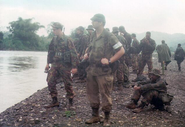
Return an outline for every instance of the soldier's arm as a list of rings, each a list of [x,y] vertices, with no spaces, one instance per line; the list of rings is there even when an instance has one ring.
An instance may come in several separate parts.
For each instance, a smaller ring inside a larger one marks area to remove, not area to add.
[[[148,50],[154,51],[156,47],[156,44],[154,40],[153,39],[151,43],[147,43],[147,46]]]
[[[146,91],[145,90],[155,89],[159,88],[158,89],[166,88],[166,84],[165,80],[161,80],[156,83],[151,84],[151,83],[144,85],[140,86],[140,90],[144,91],[142,90]]]
[[[115,52],[114,57],[113,55],[110,59],[111,63],[112,63],[119,59],[125,52],[125,51],[122,45],[115,36],[111,36],[111,41],[110,42],[112,46],[113,50],[115,50],[116,54]]]

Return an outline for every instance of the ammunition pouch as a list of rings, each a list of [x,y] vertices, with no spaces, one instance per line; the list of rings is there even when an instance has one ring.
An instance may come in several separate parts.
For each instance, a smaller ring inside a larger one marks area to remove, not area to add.
[[[54,58],[55,62],[60,62],[60,61],[64,63],[71,63],[71,55],[70,51],[65,51],[67,52],[55,52],[55,58],[54,56],[55,60]]]

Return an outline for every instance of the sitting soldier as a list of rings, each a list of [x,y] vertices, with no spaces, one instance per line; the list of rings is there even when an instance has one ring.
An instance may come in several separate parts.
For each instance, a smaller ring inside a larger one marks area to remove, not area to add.
[[[148,105],[149,104],[151,104],[155,106],[155,108],[162,110],[164,110],[164,109],[169,112],[171,112],[170,105],[171,100],[172,102],[173,96],[167,94],[167,89],[166,85],[168,85],[164,79],[161,79],[160,72],[160,70],[156,69],[153,70],[153,71],[149,73],[149,78],[150,80],[139,82],[137,86],[136,84],[134,87],[134,93],[131,99],[131,102],[126,105],[126,107],[130,109],[134,109],[133,112],[137,113],[142,111],[144,107]],[[137,101],[138,102],[141,96],[143,96],[143,100],[142,98],[141,103],[138,107],[137,105]]]

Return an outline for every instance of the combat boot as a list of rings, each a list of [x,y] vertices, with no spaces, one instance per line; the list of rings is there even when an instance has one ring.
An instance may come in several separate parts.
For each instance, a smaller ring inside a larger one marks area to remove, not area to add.
[[[105,116],[103,126],[105,127],[109,127],[110,125],[110,112],[104,112]]]
[[[89,124],[100,122],[99,112],[99,108],[92,108],[92,117],[84,123]]]
[[[130,102],[125,106],[130,109],[135,109],[137,106],[137,102],[133,100],[130,101],[132,102]]]
[[[132,112],[137,113],[141,112],[146,104],[143,102],[139,105],[139,106],[132,111]]]
[[[173,112],[172,111],[171,107],[169,106],[171,105],[167,105],[165,108],[165,110],[169,113]]]
[[[122,91],[123,89],[122,83],[118,83],[117,87],[118,85],[118,90]]]
[[[59,103],[57,97],[52,97],[52,103],[49,105],[44,107],[46,108],[59,107]]]
[[[70,110],[75,110],[75,107],[73,105],[73,98],[69,98],[69,103],[67,109]]]

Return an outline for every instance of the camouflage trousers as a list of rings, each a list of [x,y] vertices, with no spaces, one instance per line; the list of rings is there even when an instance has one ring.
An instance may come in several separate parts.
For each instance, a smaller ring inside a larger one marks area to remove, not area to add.
[[[66,69],[65,67],[61,65],[56,65],[58,66],[52,66],[48,73],[47,79],[48,85],[48,89],[50,93],[51,97],[57,97],[57,93],[56,84],[58,83],[57,80],[61,78],[62,78],[64,83],[65,89],[67,94],[66,95],[67,98],[73,98],[75,94],[72,87],[72,81],[71,76],[70,69]]]
[[[138,74],[136,75],[142,75],[144,70],[145,65],[147,64],[148,66],[148,72],[151,72],[153,68],[152,61],[152,54],[142,54],[142,57],[139,65]]]
[[[128,68],[132,65],[132,62],[130,54],[126,54],[125,56],[124,54],[125,64],[126,64]]]
[[[141,101],[142,103],[147,105],[150,104],[154,104],[156,106],[160,105],[162,102],[163,101],[159,99],[159,92],[155,90],[146,91],[136,90],[135,89],[134,93],[131,98],[134,102],[138,102],[141,96],[143,96],[142,100]]]
[[[88,73],[87,74],[87,88],[86,86],[88,100],[89,100],[91,108],[99,108],[100,106],[100,99],[101,101],[102,99],[102,104],[101,102],[102,107],[102,111],[105,112],[110,112],[112,109],[112,100],[111,95],[113,87],[113,75],[106,75],[98,76],[94,76]],[[101,99],[100,98],[101,95]]]
[[[124,61],[122,62],[120,62],[118,69],[116,72],[117,82],[120,83],[128,82],[129,80],[129,71],[127,66]]]
[[[136,71],[137,73],[138,67],[138,54],[132,54],[132,67],[133,71]]]

